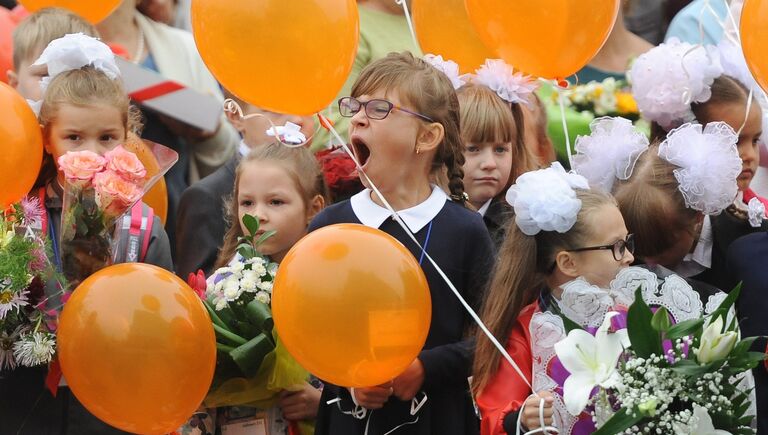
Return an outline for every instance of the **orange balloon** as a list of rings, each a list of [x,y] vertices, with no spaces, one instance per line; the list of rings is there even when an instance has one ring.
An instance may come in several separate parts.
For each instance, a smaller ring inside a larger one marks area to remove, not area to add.
[[[423,53],[438,54],[449,60],[455,61],[459,65],[461,73],[472,73],[478,68],[489,58],[499,57],[484,45],[470,23],[463,0],[414,0],[412,4],[412,16],[416,34]]]
[[[204,305],[192,289],[174,274],[155,266],[138,263],[124,263],[102,269],[81,283],[66,304],[61,315],[58,332],[59,358],[64,376],[73,393],[91,413],[108,424],[125,431],[143,434],[166,434],[179,428],[202,403],[213,378],[216,349],[213,327]]]
[[[121,4],[121,0],[20,0],[21,4],[32,13],[47,7],[54,7],[65,8],[82,17],[93,24],[100,22],[108,16]]]
[[[26,196],[32,188],[40,169],[43,155],[43,143],[41,130],[35,115],[23,97],[7,84],[0,82],[0,136],[2,143],[2,155],[0,162],[0,210]]]
[[[552,1],[530,0],[464,0],[471,21],[481,40],[491,49],[495,51],[509,64],[534,76],[553,79],[563,79],[575,73],[588,63],[600,49],[607,39],[614,25],[622,0],[564,0]]]
[[[144,194],[142,201],[153,209],[155,216],[158,216],[165,225],[168,209],[168,197],[167,188],[164,177],[161,177],[150,190]],[[158,173],[160,166],[154,155],[144,141],[134,134],[130,133],[128,139],[124,145],[125,149],[136,154],[139,159],[147,170],[147,176],[151,177]]]
[[[288,350],[301,365],[318,377],[338,385],[356,387],[379,385],[401,374],[415,359],[425,343],[431,320],[431,298],[427,281],[417,261],[401,243],[382,231],[355,224],[339,224],[322,228],[307,235],[293,247],[282,261],[275,280],[272,301],[273,317],[278,334]]]
[[[13,40],[12,35],[17,23],[13,19],[10,11],[4,8],[0,7],[0,81],[8,84],[7,70],[14,70],[12,61],[13,51]]]
[[[740,34],[742,49],[749,68],[756,81],[764,91],[768,91],[768,60],[765,55],[768,48],[768,28],[765,27],[768,22],[768,3],[761,1],[746,0],[744,3],[740,21]]]
[[[282,113],[302,115],[314,114],[326,108],[333,100],[347,79],[356,55],[359,29],[356,0],[194,0],[191,8],[193,33],[199,52],[210,70],[223,86],[243,100],[261,108]]]

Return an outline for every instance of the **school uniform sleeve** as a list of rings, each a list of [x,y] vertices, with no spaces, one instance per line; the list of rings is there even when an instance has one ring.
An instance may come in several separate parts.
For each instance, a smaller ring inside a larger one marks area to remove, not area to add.
[[[481,435],[495,435],[515,433],[518,414],[523,403],[532,392],[508,362],[502,357],[497,370],[483,390],[478,395],[476,400],[481,416]],[[507,351],[523,372],[529,376],[528,381],[531,381],[530,375],[532,371],[532,359],[529,327],[530,321],[535,310],[535,305],[530,305],[522,311],[511,332],[506,347]]]
[[[184,191],[178,205],[176,228],[176,268],[180,277],[185,280],[189,273],[196,273],[197,269],[202,269],[206,275],[210,274],[216,259],[218,248],[223,240],[225,223],[223,219],[223,213],[212,210],[211,206],[221,203],[220,199],[213,197],[212,193],[194,184]]]
[[[173,272],[173,264],[171,255],[170,244],[168,237],[159,218],[155,217],[153,220],[152,229],[146,255],[144,259],[143,263],[150,264],[160,267],[169,271]]]
[[[424,389],[428,390],[438,388],[442,386],[455,386],[466,385],[467,379],[471,374],[472,361],[474,350],[474,338],[469,338],[462,341],[434,347],[423,351],[418,356],[424,367],[425,373]],[[490,274],[493,261],[493,245],[489,235],[481,221],[479,214],[477,218],[478,224],[467,228],[471,231],[466,235],[462,258],[462,264],[469,265],[465,274],[465,281],[453,283],[460,289],[466,289],[463,296],[475,312],[478,312],[484,296],[488,278]],[[464,314],[466,326],[471,325],[474,321],[469,314]]]

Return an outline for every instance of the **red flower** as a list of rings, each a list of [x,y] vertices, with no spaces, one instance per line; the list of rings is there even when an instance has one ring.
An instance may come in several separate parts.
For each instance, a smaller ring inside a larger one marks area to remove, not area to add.
[[[191,272],[188,277],[187,283],[195,292],[201,299],[205,299],[205,292],[207,287],[206,278],[202,270],[198,269],[197,274]]]
[[[334,198],[356,193],[364,188],[359,179],[355,164],[348,154],[339,147],[328,149],[316,153],[316,157],[321,164],[326,184]]]

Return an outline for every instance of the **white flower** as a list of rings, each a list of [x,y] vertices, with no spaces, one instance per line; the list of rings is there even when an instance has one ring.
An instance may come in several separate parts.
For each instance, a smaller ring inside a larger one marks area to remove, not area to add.
[[[697,435],[731,435],[730,432],[723,430],[715,429],[711,418],[705,408],[695,403],[693,405],[693,426],[677,424],[674,425],[675,433]]]
[[[537,84],[532,78],[521,73],[515,73],[512,67],[499,59],[487,59],[484,64],[478,69],[473,77],[474,81],[493,90],[502,99],[510,103],[530,104],[529,97],[537,89]]]
[[[270,302],[270,295],[265,292],[261,291],[257,293],[256,292],[255,299],[264,304],[269,304]]]
[[[291,122],[286,122],[285,126],[274,126],[267,129],[266,132],[267,136],[276,137],[284,143],[295,145],[301,144],[306,141],[306,136],[301,131],[301,126]]]
[[[231,301],[235,301],[242,293],[240,288],[239,281],[235,280],[227,282],[224,286],[223,292],[226,300]]]
[[[702,334],[699,348],[696,353],[697,359],[701,364],[704,364],[725,359],[733,349],[738,339],[738,335],[735,331],[722,332],[723,326],[723,320],[721,316],[717,316],[716,320],[708,322]]]
[[[531,236],[541,231],[556,231],[564,233],[571,229],[576,222],[578,213],[581,208],[581,202],[576,196],[574,188],[583,189],[589,189],[588,181],[580,175],[566,173],[564,168],[556,161],[550,168],[528,172],[520,176],[506,194],[506,201],[515,208],[515,222],[524,234]]]
[[[14,356],[20,365],[32,367],[50,362],[55,352],[55,337],[53,334],[37,332],[22,336],[13,346]]]
[[[229,271],[236,275],[241,273],[244,270],[245,264],[239,261],[235,261],[229,264]]]
[[[251,271],[258,277],[257,279],[263,276],[267,273],[267,270],[265,266],[262,260],[262,262],[255,263],[251,265]]]
[[[765,218],[765,212],[766,210],[764,205],[756,196],[749,201],[748,206],[748,219],[751,226],[755,228],[759,228],[762,224],[762,222]]]
[[[594,336],[581,329],[575,329],[570,332],[565,339],[555,344],[555,351],[563,366],[571,374],[564,383],[563,396],[566,407],[569,413],[573,415],[579,415],[584,409],[589,401],[590,394],[594,387],[612,388],[621,382],[621,377],[617,370],[617,362],[628,340],[626,328],[608,335],[612,317],[619,313],[609,312],[606,316],[602,324]]]
[[[267,292],[271,294],[273,287],[273,281],[262,281],[257,284],[257,285],[260,290]]]
[[[220,298],[214,298],[214,302],[215,308],[216,311],[220,311],[224,309],[227,305],[228,301],[224,298]]]
[[[251,292],[255,290],[257,287],[257,281],[252,278],[244,276],[240,281],[239,283],[241,288],[245,291]]]
[[[463,86],[467,81],[460,75],[458,63],[450,60],[444,60],[441,55],[427,54],[423,58],[424,60],[438,70],[444,73],[449,79],[456,90]]]
[[[251,280],[255,282],[259,280],[261,275],[255,271],[251,269],[247,269],[243,271],[241,280]]]
[[[28,305],[27,296],[27,292],[23,291],[17,292],[9,288],[10,284],[10,279],[5,279],[0,285],[0,320],[4,319],[9,312],[13,310],[18,310],[20,307]]]

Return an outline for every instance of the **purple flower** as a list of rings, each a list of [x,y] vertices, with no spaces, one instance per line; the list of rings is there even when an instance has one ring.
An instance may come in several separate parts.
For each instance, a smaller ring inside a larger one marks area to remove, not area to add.
[[[20,202],[22,212],[25,225],[31,225],[34,223],[39,223],[41,220],[43,211],[41,205],[39,198],[35,197],[24,197]]]

